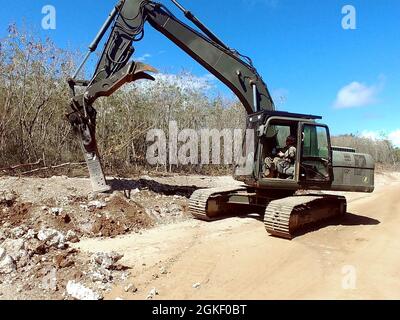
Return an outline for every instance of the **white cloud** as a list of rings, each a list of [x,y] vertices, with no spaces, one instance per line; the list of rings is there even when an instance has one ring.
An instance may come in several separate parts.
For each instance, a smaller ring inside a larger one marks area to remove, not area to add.
[[[281,106],[285,104],[287,100],[288,94],[289,96],[289,92],[287,89],[283,88],[275,88],[277,89],[272,89],[271,94],[274,101],[277,106]]]
[[[371,131],[367,130],[363,131],[360,135],[361,137],[368,138],[374,140],[382,140],[386,139],[392,142],[394,146],[399,147],[400,147],[400,129],[397,129],[393,131],[382,130],[378,131]]]
[[[390,141],[391,140],[395,146],[400,147],[400,129],[396,130],[390,133],[389,133],[388,137]]]
[[[212,81],[211,82],[215,81],[219,81],[218,80],[213,74],[209,73],[206,74],[200,78],[206,79],[204,80],[208,81]]]
[[[211,90],[214,86],[213,81],[217,80],[213,75],[208,73],[203,76],[196,76],[189,73],[173,74],[160,73],[155,76],[156,81],[164,82],[175,85],[183,90]]]
[[[147,60],[147,59],[152,57],[152,55],[148,53],[146,53],[141,56],[135,59],[136,61],[143,62]]]
[[[198,90],[205,92],[216,88],[216,83],[217,79],[211,74],[206,74],[202,76],[196,76],[192,74],[184,72],[177,74],[162,73],[152,74],[156,81],[140,80],[136,81],[132,83],[125,85],[121,90],[128,91],[135,87],[143,89],[149,89],[161,83],[174,86],[178,88],[183,91]]]
[[[369,86],[365,84],[355,81],[345,86],[339,90],[336,100],[333,107],[341,109],[346,108],[362,107],[373,104],[378,101],[377,96],[381,90],[383,86],[382,82],[377,85],[373,85]]]
[[[384,138],[385,133],[381,131],[374,131],[364,130],[361,134],[360,136],[364,138],[366,138],[374,140],[379,140]]]

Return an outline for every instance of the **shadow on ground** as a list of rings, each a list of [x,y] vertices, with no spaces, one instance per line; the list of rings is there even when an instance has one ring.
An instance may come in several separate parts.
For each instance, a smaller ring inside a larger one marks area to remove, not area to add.
[[[140,180],[120,179],[116,178],[108,181],[108,182],[112,189],[116,191],[123,191],[129,199],[131,191],[136,189],[143,190],[148,190],[156,193],[165,195],[170,196],[176,195],[185,197],[190,198],[194,191],[198,190],[199,188],[195,186],[180,186],[176,185],[164,184],[157,182],[153,180],[139,179]]]
[[[373,225],[377,225],[381,223],[379,220],[375,219],[365,216],[359,215],[352,213],[347,213],[343,216],[334,218],[319,222],[313,226],[306,227],[302,230],[294,234],[294,238],[304,235],[311,232],[317,231],[330,226],[360,226]]]
[[[328,219],[317,223],[312,226],[307,226],[300,230],[295,233],[294,234],[292,239],[302,236],[308,233],[314,232],[330,226],[356,226],[377,225],[381,223],[379,220],[364,216],[351,213],[346,213],[345,216]],[[255,214],[248,214],[237,216],[240,218],[248,218],[260,221],[260,223],[264,223],[264,215],[253,213]],[[232,218],[233,216],[220,217],[223,218]]]

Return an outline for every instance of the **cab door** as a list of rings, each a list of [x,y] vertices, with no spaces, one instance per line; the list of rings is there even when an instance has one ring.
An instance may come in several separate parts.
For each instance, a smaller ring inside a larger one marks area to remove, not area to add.
[[[329,130],[327,126],[325,125],[309,123],[304,123],[300,126],[301,148],[299,170],[299,184],[310,187],[314,186],[320,188],[329,186],[333,183],[332,152]]]

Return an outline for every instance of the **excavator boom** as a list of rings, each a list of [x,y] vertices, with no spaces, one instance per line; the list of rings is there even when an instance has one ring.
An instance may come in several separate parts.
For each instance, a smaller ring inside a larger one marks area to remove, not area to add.
[[[198,31],[184,23],[172,14],[163,4],[147,0],[121,0],[113,9],[90,46],[88,53],[72,78],[68,80],[72,97],[67,116],[79,138],[82,149],[89,168],[93,189],[100,192],[108,190],[102,167],[95,137],[96,127],[96,110],[92,107],[97,98],[104,96],[109,96],[126,83],[142,79],[155,80],[148,72],[157,72],[154,68],[139,62],[129,61],[135,51],[133,44],[144,37],[145,27],[147,23],[164,35],[231,89],[242,103],[248,114],[252,114],[263,110],[275,110],[274,103],[266,85],[252,63],[250,59],[229,48],[190,12],[175,0],[173,2],[199,30]],[[111,30],[91,80],[77,80],[81,70],[92,52],[96,50],[100,42],[109,29]],[[76,94],[76,86],[84,87],[84,93]]]
[[[177,1],[172,1],[184,12],[186,17],[196,25],[202,32],[195,30],[175,17],[163,4],[145,0],[122,0],[111,13],[110,17],[115,17],[115,22],[108,40],[96,68],[92,83],[108,78],[125,67],[134,52],[133,43],[142,39],[144,35],[146,22],[165,36],[231,89],[239,99],[249,114],[262,110],[274,110],[274,104],[266,85],[252,63],[250,59],[240,55],[237,51],[230,49],[199,21],[193,14],[182,7]],[[105,25],[108,26],[108,20]]]

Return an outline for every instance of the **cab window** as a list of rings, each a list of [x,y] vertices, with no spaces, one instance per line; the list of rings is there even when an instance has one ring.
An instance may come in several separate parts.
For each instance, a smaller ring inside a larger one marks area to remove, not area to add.
[[[328,133],[326,127],[306,125],[305,124],[303,132],[303,157],[311,157],[322,158],[329,159],[329,146]]]
[[[329,133],[327,128],[323,126],[311,125],[304,125],[302,135],[302,151],[301,170],[300,179],[308,181],[325,182],[329,182],[332,178],[329,165],[330,161],[330,151]]]

